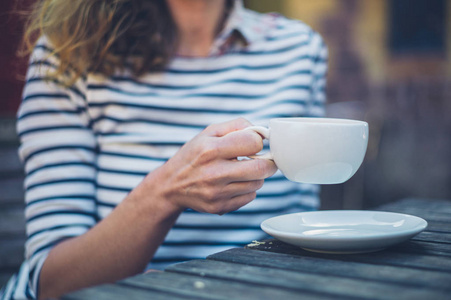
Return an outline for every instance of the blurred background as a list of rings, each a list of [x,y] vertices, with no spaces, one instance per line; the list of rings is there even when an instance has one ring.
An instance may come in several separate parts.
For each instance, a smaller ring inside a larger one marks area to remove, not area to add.
[[[451,61],[451,0],[287,0],[281,1],[259,0],[246,0],[246,4],[253,9],[264,12],[277,11],[291,18],[302,20],[322,35],[329,48],[330,55],[327,94],[328,98],[327,114],[331,117],[353,118],[368,121],[370,130],[369,148],[363,165],[355,176],[345,184],[322,187],[322,205],[324,209],[352,209],[369,208],[406,197],[451,198]]]
[[[329,48],[328,100],[327,113],[329,117],[351,118],[368,121],[370,129],[370,141],[365,161],[355,176],[343,184],[322,187],[322,209],[369,209],[375,206],[408,197],[436,198],[451,199],[451,63],[449,59],[451,55],[451,0],[244,0],[246,6],[259,12],[277,12],[292,18],[302,20],[322,35]],[[17,16],[9,14],[18,1],[14,0],[0,0],[0,277],[1,287],[23,260],[23,246],[25,239],[23,209],[23,170],[17,155],[18,142],[15,131],[15,114],[20,101],[20,96],[23,83],[19,78],[24,75],[27,59],[17,59],[16,52],[22,30],[21,23]],[[33,0],[21,0],[24,7]]]

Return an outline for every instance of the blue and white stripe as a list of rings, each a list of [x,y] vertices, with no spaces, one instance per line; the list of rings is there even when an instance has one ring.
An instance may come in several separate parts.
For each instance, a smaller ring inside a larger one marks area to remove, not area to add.
[[[80,79],[71,88],[63,88],[59,82],[45,80],[48,70],[54,70],[59,60],[51,55],[51,47],[45,39],[41,39],[32,56],[22,103],[18,115],[18,132],[21,139],[20,155],[25,164],[26,213],[27,227],[26,260],[21,270],[3,290],[5,299],[33,298],[37,290],[40,270],[51,248],[62,240],[83,234],[101,219],[106,217],[147,174],[164,163],[185,143],[210,124],[243,117],[257,125],[267,125],[271,117],[323,116],[324,112],[327,50],[320,36],[303,23],[273,15],[260,15],[237,6],[229,19],[249,20],[226,28],[240,31],[248,43],[228,52],[203,58],[176,57],[165,72],[148,74],[139,78],[132,78],[127,72],[107,78],[92,73]],[[157,268],[181,260],[199,258],[235,246],[241,246],[265,236],[258,225],[266,218],[285,213],[318,209],[318,186],[289,182],[278,172],[259,190],[257,199],[237,211],[221,216],[204,214],[189,210],[182,214],[158,251],[151,266]],[[261,29],[255,34],[249,29],[253,25]]]

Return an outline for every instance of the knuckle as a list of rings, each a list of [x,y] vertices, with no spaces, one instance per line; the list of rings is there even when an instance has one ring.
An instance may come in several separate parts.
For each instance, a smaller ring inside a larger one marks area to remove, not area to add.
[[[216,203],[209,205],[208,212],[211,214],[215,214],[220,215],[225,213],[224,209],[220,204]]]
[[[257,159],[256,162],[257,160],[256,174],[258,174],[259,178],[263,179],[271,176],[277,171],[277,167],[275,166],[274,162],[269,160],[263,159]]]
[[[199,149],[199,153],[198,155],[201,161],[205,161],[203,162],[214,160],[219,154],[219,148],[216,144],[216,143],[209,141],[211,142],[206,142],[202,144],[201,149]]]
[[[264,183],[264,182],[263,178],[262,180],[257,180],[255,184],[256,186],[256,190],[258,190],[263,187]]]
[[[262,138],[258,133],[254,132],[252,132],[253,134],[253,138],[252,140],[254,149],[258,152],[262,150],[263,148],[263,142]]]
[[[255,191],[247,194],[246,195],[245,200],[246,204],[250,202],[255,199],[257,195]]]
[[[256,153],[262,150],[263,148],[263,141],[261,136],[257,133],[249,130],[250,131],[245,131],[246,133],[247,134],[243,137],[244,141],[247,145],[248,149],[254,153]]]
[[[220,125],[215,123],[216,124],[211,124],[206,127],[203,131],[205,133],[209,133],[209,134],[217,132]]]
[[[248,120],[243,117],[240,117],[236,119],[236,123],[240,125],[244,128],[245,127],[251,126],[252,125]]]
[[[256,162],[255,171],[256,175],[260,178],[262,177],[266,177],[267,171],[267,169],[265,161],[261,159],[256,159],[255,162]]]
[[[205,189],[205,191],[203,193],[203,197],[208,204],[208,207],[210,207],[214,205],[215,203],[216,194],[213,190],[209,189]]]
[[[217,207],[217,208],[214,213],[214,214],[219,215],[223,215],[228,212],[227,211],[225,208],[221,207]]]

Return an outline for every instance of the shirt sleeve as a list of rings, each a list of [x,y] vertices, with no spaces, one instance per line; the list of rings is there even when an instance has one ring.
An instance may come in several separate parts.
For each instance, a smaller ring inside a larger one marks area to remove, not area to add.
[[[54,56],[48,42],[41,38],[32,54],[28,71],[21,105],[18,112],[17,129],[21,144],[19,154],[25,166],[25,208],[27,239],[25,247],[27,260],[29,267],[29,289],[38,296],[39,278],[41,269],[52,247],[64,240],[81,235],[90,229],[96,222],[95,180],[96,174],[96,138],[90,127],[90,119],[88,114],[85,94],[86,86],[83,77],[70,86],[65,86],[63,82],[54,79],[48,80],[49,75],[56,70],[58,59]]]
[[[318,33],[312,32],[311,45],[312,52],[311,56],[313,60],[312,73],[311,96],[309,107],[309,115],[316,117],[322,117],[325,115],[326,95],[326,87],[328,63],[328,50],[322,38]]]

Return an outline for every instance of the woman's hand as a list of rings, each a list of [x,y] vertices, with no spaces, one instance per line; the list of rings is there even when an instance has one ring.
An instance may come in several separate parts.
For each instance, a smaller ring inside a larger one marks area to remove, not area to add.
[[[255,191],[261,187],[264,179],[277,171],[273,161],[261,159],[238,161],[236,157],[253,155],[262,149],[262,138],[252,130],[241,130],[252,124],[241,118],[233,121],[210,126],[180,149],[168,162],[150,174],[104,219],[83,235],[63,241],[52,249],[43,266],[40,278],[40,298],[55,297],[74,290],[89,286],[118,280],[141,272],[150,260],[183,209],[190,208],[202,212],[221,214],[235,210],[251,201],[255,198]]]
[[[258,189],[262,187],[264,179],[274,174],[277,169],[273,161],[260,159],[238,161],[236,157],[253,155],[262,149],[263,143],[260,135],[250,130],[241,130],[253,124],[241,118],[229,122],[211,125],[181,148],[167,163],[147,176],[143,183],[147,188],[152,197],[156,197],[170,205],[179,212],[186,208],[190,208],[200,212],[205,212],[220,215],[237,209],[253,200]]]

